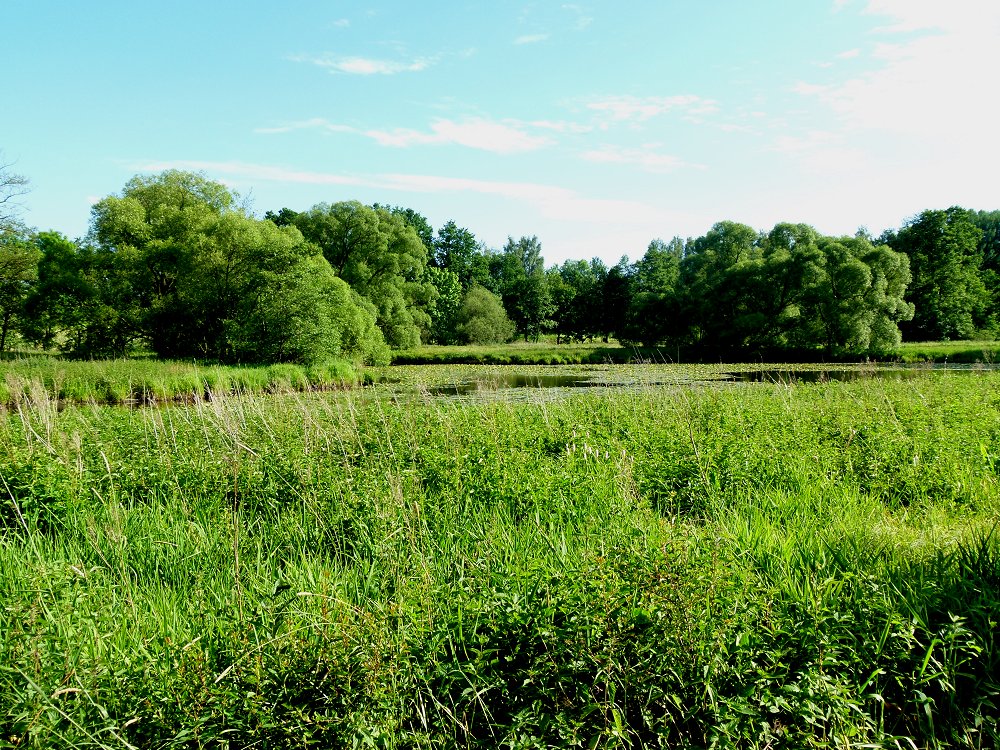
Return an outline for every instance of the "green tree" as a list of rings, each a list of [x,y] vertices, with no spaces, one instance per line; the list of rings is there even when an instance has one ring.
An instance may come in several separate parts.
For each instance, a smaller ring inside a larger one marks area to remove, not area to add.
[[[370,302],[377,310],[377,321],[388,343],[395,348],[407,348],[419,345],[422,331],[431,330],[431,320],[428,310],[432,308],[436,292],[433,285],[424,280],[424,270],[427,264],[427,249],[413,228],[403,218],[382,208],[372,208],[353,201],[333,204],[320,204],[296,216],[295,223],[307,240],[319,247],[337,275],[344,279],[359,295]]]
[[[38,264],[41,254],[36,245],[32,243],[27,230],[11,222],[4,225],[0,223],[0,352],[4,352],[9,342],[10,333],[16,329],[23,315],[26,301],[37,278]]]
[[[982,258],[980,269],[980,276],[988,293],[988,305],[980,320],[976,321],[980,327],[991,332],[995,336],[1000,334],[1000,211],[980,211],[975,214],[975,224],[983,233],[978,246],[978,251]]]
[[[564,337],[568,340],[575,326],[577,312],[575,303],[576,289],[564,280],[559,267],[553,267],[546,272],[546,281],[553,310],[551,316],[553,329],[557,336],[557,344],[561,343]]]
[[[542,332],[550,326],[553,307],[547,286],[540,244],[537,237],[522,237],[516,241],[510,237],[500,257],[500,284],[502,301],[508,314],[514,322],[518,332],[526,339],[537,340]]]
[[[650,243],[643,257],[635,265],[630,275],[631,291],[626,319],[620,333],[626,341],[639,341],[647,345],[654,345],[667,342],[678,343],[687,336],[687,319],[681,314],[682,292],[680,285],[680,275],[681,263],[684,257],[684,241],[676,237],[668,243],[658,239]]]
[[[634,280],[635,270],[633,265],[629,263],[627,258],[623,257],[616,265],[608,269],[602,284],[599,329],[606,343],[612,335],[626,339],[628,316],[634,293]]]
[[[859,236],[838,238],[824,237],[819,239],[818,246],[823,258],[823,273],[804,295],[803,335],[798,339],[801,345],[821,345],[828,353],[865,355],[886,353],[896,348],[901,340],[898,323],[911,319],[914,307],[903,298],[910,278],[908,258],[885,245],[873,246],[867,238]]]
[[[903,335],[910,340],[942,340],[971,338],[975,333],[977,319],[983,319],[989,307],[989,293],[980,275],[983,258],[979,243],[984,232],[976,225],[974,213],[958,206],[944,210],[928,210],[911,219],[891,238],[892,248],[908,255],[912,277],[907,297],[915,309],[912,322],[903,325]]]
[[[473,286],[467,293],[457,317],[456,329],[459,342],[469,344],[486,345],[506,342],[515,336],[516,328],[507,315],[500,299],[483,287]]]
[[[273,223],[278,226],[284,226],[293,225],[296,217],[298,216],[298,212],[286,207],[282,207],[278,212],[267,211],[263,218]]]
[[[33,240],[38,252],[37,281],[25,301],[25,314],[21,332],[28,340],[46,347],[58,346],[62,351],[82,356],[122,355],[128,351],[136,336],[130,323],[109,298],[114,273],[112,256],[93,246],[74,242],[55,232],[41,232]],[[106,285],[102,284],[103,279],[110,279]]]
[[[337,320],[365,313],[333,280],[333,273],[317,248],[306,243],[297,228],[250,217],[237,204],[237,197],[220,184],[190,173],[170,171],[158,175],[135,177],[119,197],[110,196],[93,207],[92,237],[115,259],[115,270],[125,292],[117,297],[133,300],[132,320],[160,356],[214,358],[222,361],[317,360],[336,354],[364,358],[372,352],[352,350],[346,346],[344,332],[336,327]]]
[[[434,287],[436,294],[434,306],[430,313],[431,319],[431,326],[430,338],[434,343],[445,344],[454,344],[457,338],[457,317],[463,301],[463,291],[457,275],[449,269],[429,266],[425,270],[425,280]]]
[[[477,264],[477,257],[481,250],[473,233],[467,229],[460,227],[453,221],[448,221],[438,232],[433,244],[432,265],[455,273],[464,293],[475,283],[482,283],[482,264]]]
[[[427,218],[415,210],[398,206],[381,205],[375,202],[372,207],[377,210],[383,210],[400,218],[413,229],[424,246],[428,254],[433,254],[434,248],[434,233],[433,228]]]
[[[683,303],[693,338],[704,347],[723,351],[746,348],[757,333],[758,318],[756,314],[757,301],[755,296],[763,253],[758,243],[759,233],[750,226],[724,220],[714,225],[707,234],[686,245],[681,280],[684,296]]]

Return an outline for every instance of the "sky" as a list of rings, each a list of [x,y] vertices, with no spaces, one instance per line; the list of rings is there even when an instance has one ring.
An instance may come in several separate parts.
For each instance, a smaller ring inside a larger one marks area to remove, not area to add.
[[[599,0],[517,2],[504,0],[214,1],[158,3],[0,0],[3,108],[0,112],[0,161],[31,180],[32,191],[21,200],[26,224],[76,237],[86,234],[93,202],[120,191],[133,175],[175,169],[198,171],[235,189],[254,213],[348,200],[412,207],[438,228],[451,219],[497,249],[510,237],[538,236],[548,265],[570,259],[640,257],[652,239],[703,235],[716,221],[734,220],[765,230],[782,221],[809,223],[825,234],[852,234],[861,226],[876,234],[930,208],[1000,209],[1000,95],[1000,1],[991,0]]]

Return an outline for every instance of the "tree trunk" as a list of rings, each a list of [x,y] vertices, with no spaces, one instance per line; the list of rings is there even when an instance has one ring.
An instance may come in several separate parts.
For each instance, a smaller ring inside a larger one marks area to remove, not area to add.
[[[5,351],[6,338],[9,330],[9,326],[12,315],[12,311],[5,311],[2,327],[0,330],[0,353]]]

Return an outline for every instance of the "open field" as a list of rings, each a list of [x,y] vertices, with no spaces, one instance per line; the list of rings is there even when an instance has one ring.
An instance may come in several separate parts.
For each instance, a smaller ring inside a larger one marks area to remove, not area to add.
[[[343,392],[224,397],[160,409],[64,407],[40,397],[19,401],[0,422],[0,747],[183,748],[384,747],[746,747],[996,747],[998,743],[1000,564],[996,527],[1000,501],[1000,373],[935,373],[913,379],[688,387],[701,371],[660,366],[646,370],[660,387],[585,392],[553,400],[473,401],[433,396],[429,388],[450,378],[443,370],[403,398],[396,383]],[[419,368],[392,368],[405,382],[419,384]]]

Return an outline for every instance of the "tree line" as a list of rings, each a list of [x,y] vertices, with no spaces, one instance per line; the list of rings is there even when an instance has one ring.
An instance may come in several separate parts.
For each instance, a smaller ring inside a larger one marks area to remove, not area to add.
[[[555,333],[558,341],[611,340],[655,346],[679,346],[707,357],[822,353],[863,356],[889,352],[904,338],[928,340],[994,336],[1000,320],[1000,211],[976,212],[956,207],[926,211],[876,238],[862,230],[850,237],[825,237],[808,225],[781,223],[765,233],[735,222],[718,222],[703,237],[652,241],[640,259],[609,266],[600,260],[572,260],[546,268],[537,237],[509,238],[503,249],[490,248],[452,220],[436,230],[413,209],[352,201],[322,203],[302,212],[284,208],[256,218],[231,190],[198,174],[171,171],[131,179],[120,192],[93,205],[88,235],[75,241],[53,232],[27,230],[12,211],[0,212],[0,352],[20,342],[83,357],[114,357],[150,349],[160,357],[209,359],[225,362],[319,361],[338,356],[375,363],[388,362],[391,350],[426,344],[488,344]],[[25,181],[0,169],[0,207]]]

